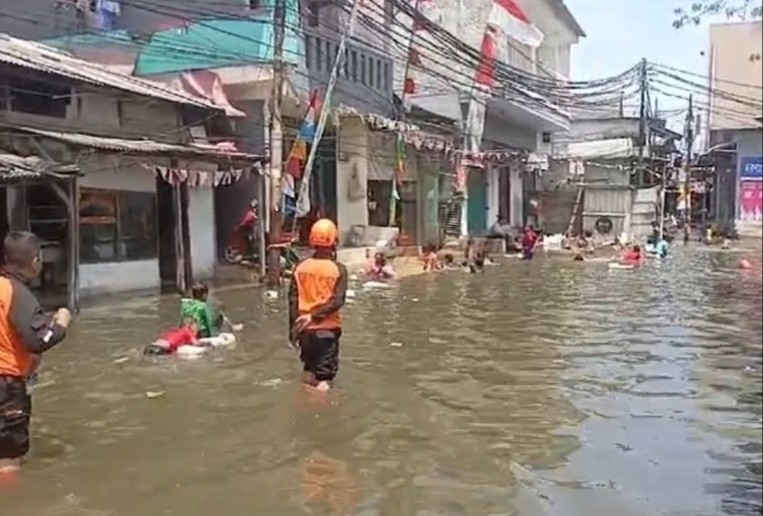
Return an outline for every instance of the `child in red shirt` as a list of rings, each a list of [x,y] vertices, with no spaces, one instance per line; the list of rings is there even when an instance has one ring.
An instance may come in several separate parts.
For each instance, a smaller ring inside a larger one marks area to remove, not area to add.
[[[630,249],[628,250],[621,256],[620,261],[622,264],[629,265],[640,265],[644,257],[641,249],[639,245],[635,245]]]
[[[151,355],[166,355],[176,353],[179,348],[183,346],[194,346],[203,347],[197,337],[197,327],[195,322],[191,320],[186,320],[182,326],[168,330],[159,337],[155,342],[151,344],[144,350],[144,354]]]

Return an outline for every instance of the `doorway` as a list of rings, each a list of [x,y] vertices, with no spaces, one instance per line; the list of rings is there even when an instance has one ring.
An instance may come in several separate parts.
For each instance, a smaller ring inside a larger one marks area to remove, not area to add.
[[[157,202],[157,222],[159,241],[159,262],[161,286],[162,293],[177,291],[177,280],[178,260],[176,230],[177,225],[175,188],[161,178],[156,178]]]
[[[479,235],[484,234],[487,228],[487,175],[484,170],[474,169],[470,169],[467,176],[467,190],[468,194],[467,203],[467,228],[470,235]]]

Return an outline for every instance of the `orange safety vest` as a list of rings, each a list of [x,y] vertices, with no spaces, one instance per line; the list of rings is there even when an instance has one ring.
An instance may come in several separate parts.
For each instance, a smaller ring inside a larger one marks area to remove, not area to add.
[[[9,318],[13,293],[13,283],[9,278],[0,277],[0,376],[24,377],[29,373],[33,362],[33,355],[29,352],[21,341],[11,324]]]
[[[327,259],[308,258],[297,265],[293,274],[293,281],[296,281],[298,296],[298,312],[300,316],[310,313],[316,308],[329,302],[334,295],[335,288],[340,276],[340,269],[334,261]],[[313,321],[305,330],[336,329],[341,328],[341,316],[338,310],[319,321]]]

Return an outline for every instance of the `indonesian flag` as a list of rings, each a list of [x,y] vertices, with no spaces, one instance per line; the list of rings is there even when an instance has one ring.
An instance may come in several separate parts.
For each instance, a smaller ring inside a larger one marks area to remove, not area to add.
[[[531,22],[523,10],[516,4],[514,0],[493,0],[493,6],[488,21],[488,25],[500,30],[504,33],[520,43],[536,49],[543,42],[544,36],[542,32]]]

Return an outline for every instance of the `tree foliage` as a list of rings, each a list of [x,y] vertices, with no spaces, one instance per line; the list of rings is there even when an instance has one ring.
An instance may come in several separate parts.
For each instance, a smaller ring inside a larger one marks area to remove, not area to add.
[[[763,13],[763,0],[693,0],[693,3],[686,8],[677,8],[673,11],[676,17],[673,22],[674,27],[679,28],[689,25],[699,25],[706,17],[724,16],[728,19],[735,20],[759,19]]]

